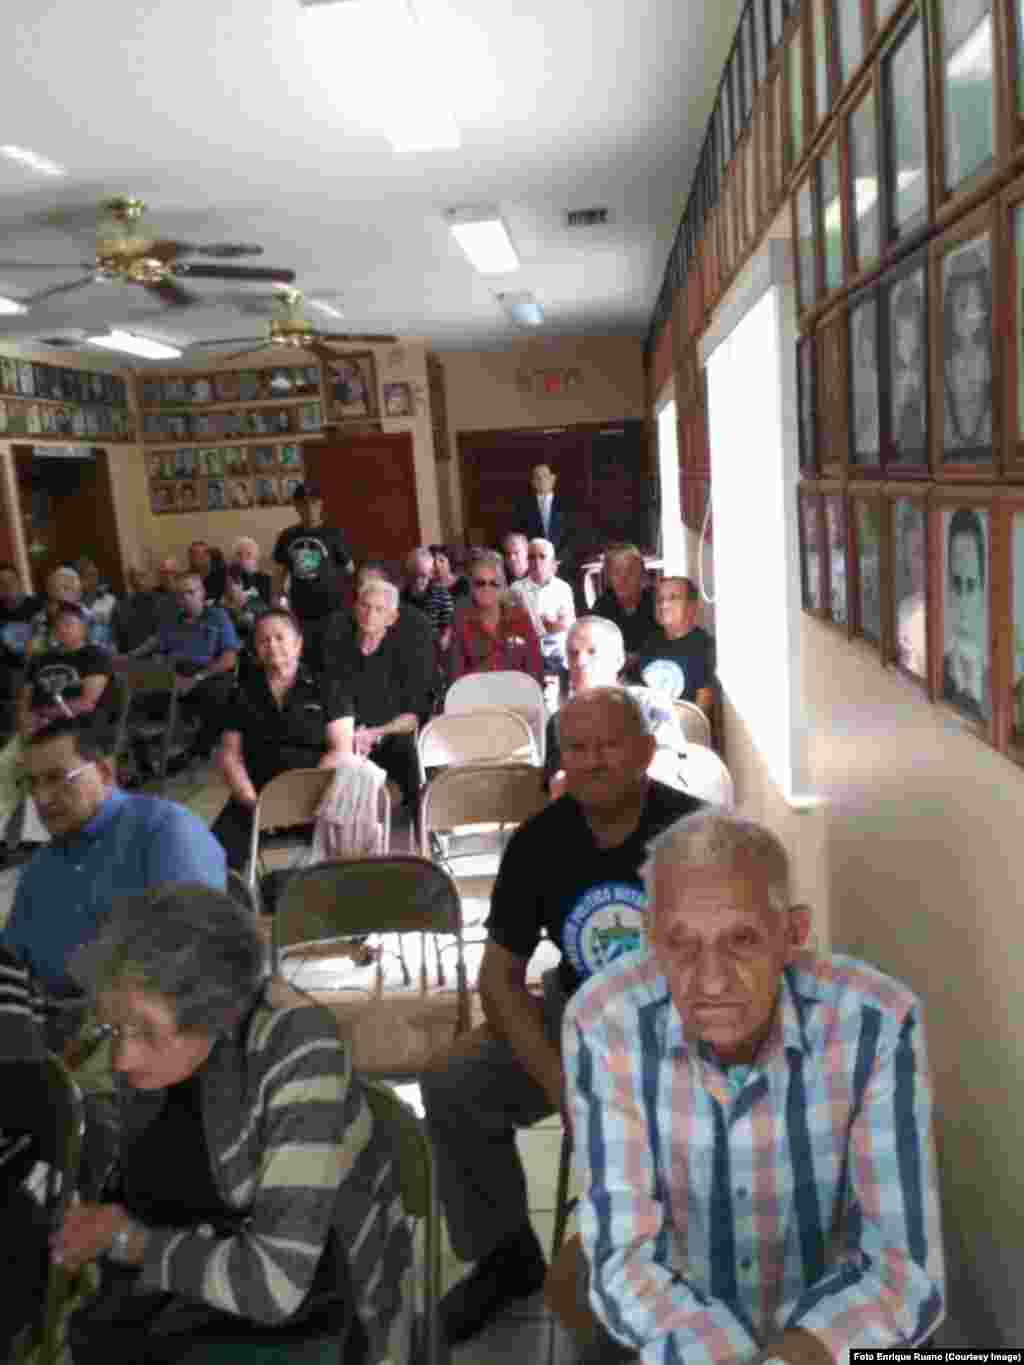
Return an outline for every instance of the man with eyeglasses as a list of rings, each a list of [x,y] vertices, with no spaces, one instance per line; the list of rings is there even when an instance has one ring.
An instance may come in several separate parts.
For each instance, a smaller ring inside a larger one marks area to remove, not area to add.
[[[528,575],[512,585],[510,590],[527,609],[539,637],[546,671],[561,678],[565,672],[567,635],[575,619],[575,609],[572,588],[568,582],[556,576],[558,565],[552,541],[536,537],[528,543]]]
[[[29,738],[22,760],[25,790],[34,796],[38,813],[53,841],[36,853],[20,874],[11,915],[0,940],[29,969],[36,984],[52,999],[73,1005],[81,992],[65,971],[72,952],[93,938],[115,898],[169,882],[201,883],[223,890],[227,882],[224,850],[201,820],[181,805],[149,796],[125,793],[117,787],[111,735],[74,719],[60,719]],[[58,1050],[77,1023],[74,1010],[67,1010],[64,1029],[55,1028],[48,1044]]]

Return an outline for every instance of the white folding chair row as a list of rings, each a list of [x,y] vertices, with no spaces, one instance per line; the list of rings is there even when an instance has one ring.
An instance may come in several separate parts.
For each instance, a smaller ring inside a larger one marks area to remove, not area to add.
[[[467,763],[523,761],[536,765],[540,762],[536,742],[530,726],[521,714],[505,707],[490,706],[436,716],[426,724],[416,737],[421,784],[426,781],[426,770]]]
[[[469,711],[487,707],[500,707],[514,711],[527,721],[534,735],[539,762],[543,763],[545,755],[547,715],[543,689],[539,683],[529,675],[517,670],[501,670],[492,672],[470,673],[457,680],[448,689],[444,702],[444,714]]]

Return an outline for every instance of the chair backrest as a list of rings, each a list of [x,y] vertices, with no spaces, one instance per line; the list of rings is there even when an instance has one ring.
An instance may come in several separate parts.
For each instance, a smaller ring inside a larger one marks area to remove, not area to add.
[[[728,768],[717,753],[707,746],[691,742],[682,754],[678,756],[675,765],[676,780],[669,783],[700,799],[731,809],[735,806],[734,783]],[[652,764],[652,775],[661,776],[654,769]]]
[[[420,829],[422,853],[427,857],[432,831],[448,831],[458,827],[483,824],[518,825],[548,804],[542,784],[542,773],[536,766],[518,764],[475,764],[452,767],[436,775],[421,795]]]
[[[118,669],[118,676],[123,684],[133,693],[152,691],[157,692],[165,691],[174,692],[176,677],[173,665],[167,662],[151,660],[142,660],[129,662],[125,667]]]
[[[257,811],[258,824],[261,829],[284,828],[310,824],[315,821],[317,810],[333,780],[334,774],[331,769],[290,769],[276,776],[260,790]]]
[[[710,747],[712,738],[710,721],[703,711],[696,704],[685,701],[675,701],[673,705],[680,722],[685,738],[689,741]]]
[[[444,701],[444,713],[452,713],[486,707],[498,706],[519,712],[527,719],[534,734],[540,761],[544,759],[547,715],[543,687],[528,674],[515,670],[499,670],[491,672],[470,673],[456,680],[447,691]]]
[[[286,953],[288,947],[320,940],[379,933],[433,932],[461,936],[461,918],[458,892],[447,873],[429,860],[409,854],[380,856],[322,863],[296,870],[286,883],[274,919],[274,942],[279,953]]]
[[[445,767],[459,763],[514,761],[539,762],[537,746],[530,725],[521,714],[503,707],[491,706],[470,710],[443,714],[432,719],[419,733],[417,744],[422,774],[427,767]]]

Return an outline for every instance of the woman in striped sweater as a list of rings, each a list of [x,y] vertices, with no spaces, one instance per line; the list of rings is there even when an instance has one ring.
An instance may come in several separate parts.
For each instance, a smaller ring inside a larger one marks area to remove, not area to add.
[[[299,994],[264,981],[262,945],[251,916],[219,892],[200,886],[170,884],[117,903],[98,940],[79,952],[72,970],[94,996],[100,1026],[110,1037],[122,1098],[119,1157],[103,1202],[74,1205],[52,1244],[52,1255],[72,1270],[100,1256],[103,1281],[98,1295],[72,1319],[69,1336],[74,1365],[108,1365],[111,1360],[178,1362],[200,1342],[234,1343],[331,1338],[345,1340],[345,1358],[373,1363],[385,1356],[411,1248],[397,1193],[397,1174],[385,1133],[376,1128],[331,1016]]]

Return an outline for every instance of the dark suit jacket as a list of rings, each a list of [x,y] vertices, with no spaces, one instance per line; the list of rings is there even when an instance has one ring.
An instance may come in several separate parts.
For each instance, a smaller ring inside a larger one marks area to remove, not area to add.
[[[549,539],[555,547],[556,557],[569,551],[576,528],[573,510],[557,493],[553,496],[549,530],[545,532],[536,495],[531,494],[517,505],[516,522],[509,530],[523,533],[530,539],[542,537]]]

